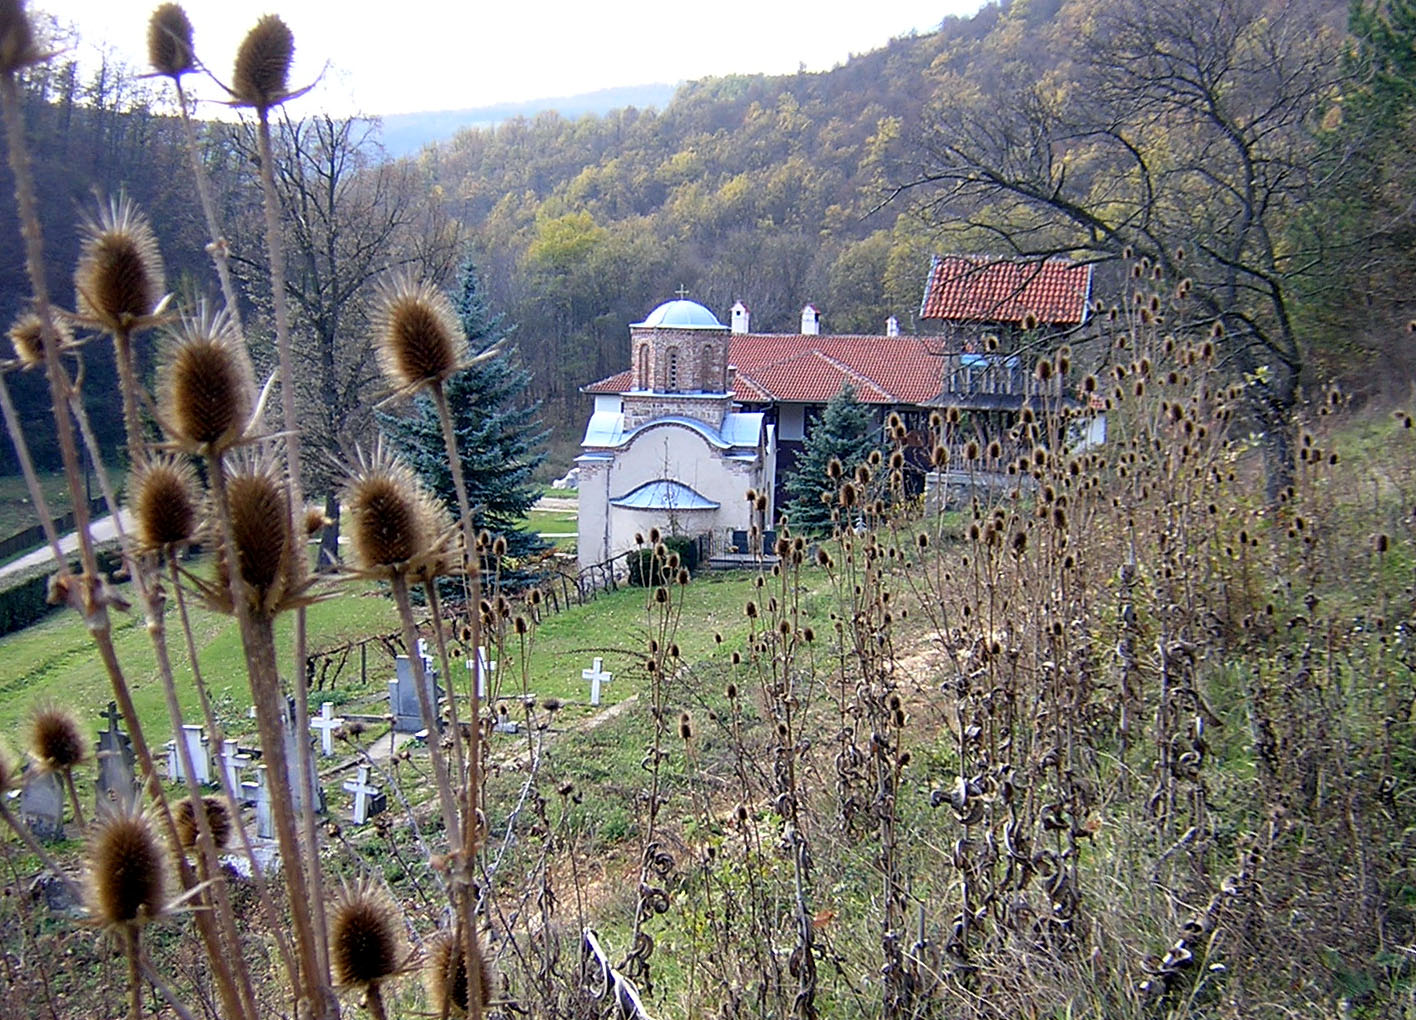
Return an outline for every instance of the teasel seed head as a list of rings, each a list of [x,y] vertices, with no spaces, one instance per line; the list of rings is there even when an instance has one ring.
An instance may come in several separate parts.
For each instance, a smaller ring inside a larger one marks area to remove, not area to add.
[[[32,312],[27,312],[18,317],[9,329],[8,336],[21,367],[26,370],[44,365],[45,361],[42,333],[42,322],[38,315]],[[57,345],[61,351],[72,349],[75,345],[75,340],[69,325],[61,319],[52,319]]]
[[[40,767],[51,771],[66,772],[85,760],[87,747],[77,719],[70,710],[50,702],[36,708],[30,721],[29,740],[31,754]]]
[[[190,452],[217,455],[239,442],[248,421],[253,403],[249,366],[230,317],[225,310],[211,315],[203,305],[194,316],[184,316],[161,370],[160,419],[168,436]]]
[[[178,3],[162,3],[150,17],[148,29],[148,45],[149,63],[157,74],[175,79],[195,69],[192,25],[185,11]]]
[[[91,836],[88,851],[88,909],[101,924],[111,927],[124,927],[142,924],[163,913],[166,880],[164,852],[145,816],[124,810],[112,810],[100,821]]]
[[[375,320],[377,356],[383,373],[398,394],[409,394],[429,384],[439,384],[467,363],[467,341],[461,325],[447,297],[431,284],[400,277],[384,290]]]
[[[440,1013],[462,1016],[468,1013],[468,988],[466,956],[462,942],[453,932],[442,931],[430,941],[424,971],[424,981],[431,1007]],[[481,962],[478,991],[481,1005],[485,1008],[491,996],[492,974],[483,950],[478,954]]]
[[[332,522],[319,507],[310,504],[305,510],[303,522],[304,530],[307,537],[312,537],[321,531]]]
[[[155,236],[147,219],[129,199],[122,197],[110,202],[97,218],[86,223],[75,278],[79,317],[111,333],[127,332],[153,323],[163,300],[164,271]]]
[[[367,882],[344,890],[336,897],[329,923],[331,966],[335,982],[367,989],[396,974],[401,968],[406,951],[403,945],[402,923],[395,903],[383,889]]]
[[[428,528],[433,507],[423,496],[413,473],[380,445],[347,482],[343,498],[351,517],[350,540],[354,563],[358,569],[371,575],[386,576],[407,569],[407,565],[428,552],[431,544]]]
[[[161,454],[143,464],[134,474],[130,509],[134,516],[136,537],[139,544],[147,550],[162,550],[190,542],[196,535],[199,515],[196,475],[185,461]]]
[[[244,38],[237,52],[231,91],[238,104],[265,110],[282,102],[288,97],[288,77],[294,49],[293,34],[281,18],[274,14],[263,16]]]
[[[225,847],[232,833],[232,819],[225,801],[217,797],[207,796],[200,799],[215,846],[219,850]],[[179,802],[174,809],[174,822],[181,847],[190,851],[197,845],[199,830],[198,818],[193,800],[188,798]]]
[[[0,74],[12,75],[26,67],[43,61],[47,56],[38,49],[28,15],[21,0],[0,0]]]
[[[306,576],[301,544],[293,536],[286,480],[273,456],[239,458],[227,478],[226,485],[236,560],[253,611],[269,617],[314,600],[306,595],[312,582]],[[231,559],[229,552],[223,548],[218,559],[219,584],[207,588],[215,608],[230,612],[230,593],[227,589]]]

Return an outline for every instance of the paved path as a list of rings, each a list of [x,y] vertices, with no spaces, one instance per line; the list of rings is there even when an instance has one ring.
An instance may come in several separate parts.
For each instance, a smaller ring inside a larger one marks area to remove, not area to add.
[[[0,579],[19,573],[37,566],[48,564],[52,566],[54,561],[51,547],[46,543],[43,547],[20,557],[0,567]],[[118,531],[114,517],[109,514],[91,522],[90,532],[96,544],[117,538]],[[61,550],[67,555],[77,552],[79,545],[77,532],[60,537]],[[123,521],[126,530],[128,523],[128,515],[124,512]]]

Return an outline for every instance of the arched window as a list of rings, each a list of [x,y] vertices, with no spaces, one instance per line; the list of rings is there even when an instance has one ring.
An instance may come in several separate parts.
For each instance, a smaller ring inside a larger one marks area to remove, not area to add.
[[[670,392],[679,392],[679,375],[678,348],[670,348],[667,352],[666,390]]]
[[[645,343],[639,347],[638,372],[635,384],[635,389],[646,390],[652,389],[649,371],[649,345]]]
[[[704,392],[717,392],[719,387],[714,377],[713,364],[714,364],[712,344],[705,346],[702,351],[699,378],[699,389]]]

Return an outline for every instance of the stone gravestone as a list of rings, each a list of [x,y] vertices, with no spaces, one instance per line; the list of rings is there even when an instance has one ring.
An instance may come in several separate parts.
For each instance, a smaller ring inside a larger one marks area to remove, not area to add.
[[[222,741],[221,765],[225,772],[226,778],[232,792],[242,803],[246,803],[246,784],[240,775],[244,769],[252,767],[253,757],[240,751],[238,743],[235,739],[228,738]]]
[[[20,797],[20,814],[23,821],[37,838],[47,841],[55,841],[63,838],[63,815],[64,795],[59,775],[30,766],[25,773],[25,781]]]
[[[582,670],[582,679],[591,684],[590,697],[590,705],[597,706],[601,705],[601,684],[611,682],[612,674],[603,670],[601,657],[595,657],[591,668]]]
[[[476,649],[476,662],[478,669],[478,697],[485,699],[487,695],[488,678],[497,669],[497,661],[488,659],[486,649],[480,646]],[[465,660],[467,668],[470,674],[474,668],[474,660]]]
[[[110,701],[106,712],[100,714],[108,723],[107,728],[99,733],[96,750],[97,776],[97,800],[100,807],[105,804],[115,804],[126,807],[136,802],[138,787],[134,772],[135,758],[129,737],[118,728],[121,717],[114,702]]]
[[[265,764],[255,765],[256,781],[243,784],[248,790],[249,795],[255,806],[257,836],[263,839],[274,839],[274,828],[268,780],[268,768]]]
[[[406,656],[398,656],[395,661],[397,679],[389,682],[390,709],[395,721],[394,730],[398,733],[418,733],[425,728],[415,684],[411,660]],[[437,687],[437,674],[425,658],[424,663],[424,679],[435,714],[442,695],[441,689]]]
[[[383,791],[368,782],[370,770],[369,766],[359,765],[357,779],[343,782],[343,789],[354,796],[351,818],[354,824],[364,824],[372,817],[386,810],[386,796]]]
[[[168,760],[168,777],[170,782],[185,782],[186,778],[176,741],[180,739],[184,742],[191,758],[194,776],[197,783],[204,786],[212,783],[212,762],[207,739],[200,725],[184,724],[181,729],[181,733],[166,745]]]
[[[313,768],[313,757],[309,790],[302,792],[300,781],[300,749],[295,723],[296,711],[293,698],[287,698],[287,708],[283,721],[286,759],[290,779],[295,811],[303,810],[306,795],[310,796],[316,811],[324,811],[324,797],[319,785],[317,770]],[[304,737],[308,745],[309,737],[307,733]]]
[[[509,734],[516,734],[520,732],[519,722],[511,718],[508,713],[506,705],[500,703],[497,707],[497,721],[495,725],[495,732]]]
[[[333,702],[322,702],[320,715],[311,719],[310,724],[311,728],[320,731],[320,735],[323,757],[333,757],[333,735],[335,730],[342,726],[345,719],[333,716]]]

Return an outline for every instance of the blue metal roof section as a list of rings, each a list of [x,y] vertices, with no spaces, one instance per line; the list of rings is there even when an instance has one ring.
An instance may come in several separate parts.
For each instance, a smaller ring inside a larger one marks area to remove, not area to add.
[[[708,329],[723,330],[727,329],[709,309],[694,301],[683,299],[667,301],[654,309],[643,322],[631,324],[635,327],[682,329]]]
[[[653,419],[636,429],[625,431],[623,413],[606,411],[592,413],[582,443],[582,447],[615,448],[626,446],[638,435],[652,428],[664,425],[675,425],[687,428],[699,435],[711,445],[721,450],[752,450],[754,455],[763,435],[765,414],[758,412],[745,412],[731,413],[725,416],[721,432],[700,420],[679,416],[665,416]]]
[[[643,510],[717,510],[721,504],[702,495],[683,483],[668,479],[661,479],[643,484],[626,495],[610,500],[611,505],[620,508]]]

